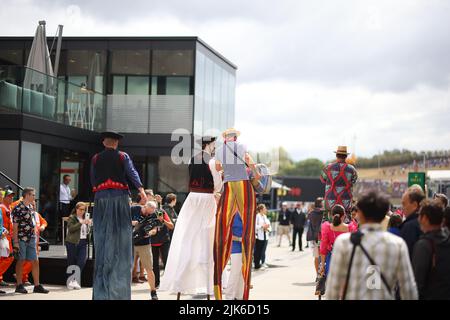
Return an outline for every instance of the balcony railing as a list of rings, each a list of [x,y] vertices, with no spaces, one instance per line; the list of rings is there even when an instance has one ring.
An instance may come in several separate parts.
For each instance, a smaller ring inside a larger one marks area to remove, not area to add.
[[[0,66],[0,112],[6,112],[30,114],[45,119],[55,121],[59,123],[93,131],[102,131],[105,129],[106,116],[106,99],[104,95],[89,89],[84,86],[80,86],[58,78],[50,76],[29,68],[22,66]]]

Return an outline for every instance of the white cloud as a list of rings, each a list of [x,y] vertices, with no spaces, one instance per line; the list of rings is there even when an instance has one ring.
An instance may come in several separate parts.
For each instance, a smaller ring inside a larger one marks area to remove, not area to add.
[[[2,35],[34,35],[38,20],[47,20],[47,35],[52,37],[58,24],[63,24],[65,36],[198,36],[238,66],[236,106],[236,125],[243,130],[243,138],[252,147],[263,151],[282,144],[296,159],[308,157],[328,159],[338,144],[352,145],[356,133],[356,152],[360,155],[371,155],[385,149],[400,148],[421,149],[448,148],[449,132],[450,42],[448,35],[450,16],[450,3],[441,0],[369,1],[352,0],[344,1],[302,1],[298,0],[262,1],[255,0],[243,1],[162,1],[140,0],[129,3],[119,0],[105,1],[3,0],[0,15]]]
[[[418,87],[407,92],[396,93],[392,92],[372,92],[362,87],[332,88],[300,82],[271,81],[269,82],[258,82],[240,85],[237,90],[237,98],[236,127],[242,131],[242,139],[252,148],[258,151],[266,150],[273,146],[284,146],[294,158],[318,157],[323,160],[330,159],[333,155],[332,151],[339,145],[345,144],[349,146],[350,150],[360,156],[369,156],[380,151],[397,148],[401,149],[426,150],[448,148],[450,133],[445,127],[445,123],[450,123],[449,102],[449,91],[425,86]]]

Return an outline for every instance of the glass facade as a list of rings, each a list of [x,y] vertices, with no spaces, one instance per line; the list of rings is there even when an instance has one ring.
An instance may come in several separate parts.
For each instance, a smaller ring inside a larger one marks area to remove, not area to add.
[[[112,93],[107,98],[107,128],[121,132],[140,133],[172,133],[174,129],[182,128],[192,132],[192,123],[194,84],[194,50],[169,49],[163,50],[156,49],[152,50],[140,49],[138,50],[111,50],[111,73]]]
[[[194,126],[194,134],[198,136],[208,134],[212,134],[216,135],[234,124],[235,92],[235,69],[223,61],[201,44],[197,44],[196,56],[195,97]]]
[[[188,191],[188,165],[175,165],[170,156],[171,147],[170,134],[180,128],[199,135],[206,134],[212,129],[220,131],[234,125],[234,110],[235,68],[195,38],[162,39],[76,38],[63,39],[58,76],[54,81],[57,85],[52,92],[56,104],[51,108],[47,108],[53,100],[46,90],[21,90],[15,87],[23,86],[27,53],[31,45],[31,40],[17,39],[14,45],[0,38],[0,114],[4,111],[29,114],[92,131],[101,131],[108,129],[125,133],[137,133],[137,135],[126,135],[129,139],[123,147],[131,156],[145,186],[163,195],[174,191],[182,202]],[[73,174],[74,189],[78,187],[80,201],[88,201],[91,197],[89,178],[90,159],[100,146],[97,135],[85,131],[78,139],[70,135],[77,131],[59,126],[55,126],[57,132],[40,132],[35,127],[30,132],[31,142],[17,143],[16,149],[10,149],[18,159],[13,162],[19,167],[4,166],[13,177],[40,186],[40,212],[49,219],[48,236],[56,238],[58,191],[62,173]]]

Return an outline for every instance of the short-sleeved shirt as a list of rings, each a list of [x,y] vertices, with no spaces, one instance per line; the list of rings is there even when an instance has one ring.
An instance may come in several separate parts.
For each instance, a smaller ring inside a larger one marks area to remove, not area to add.
[[[32,237],[35,237],[35,215],[32,209],[24,204],[23,202],[20,202],[19,205],[14,208],[11,215],[13,222],[18,224],[18,237],[19,241],[23,241],[28,242],[30,241]]]
[[[249,180],[246,165],[244,161],[245,154],[248,152],[246,146],[238,142],[230,141],[217,148],[215,154],[216,160],[220,161],[222,164],[224,172],[224,182],[236,181]],[[236,153],[238,157],[234,156],[234,152]]]
[[[144,216],[141,215],[142,209],[143,208],[139,205],[134,205],[136,206],[132,206],[131,209],[132,221],[136,221],[140,222],[143,220]],[[135,246],[142,246],[151,244],[151,236],[147,237],[134,243]]]

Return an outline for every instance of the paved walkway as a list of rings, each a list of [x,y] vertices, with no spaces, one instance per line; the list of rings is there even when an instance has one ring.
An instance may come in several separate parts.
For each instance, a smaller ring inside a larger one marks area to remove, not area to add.
[[[306,249],[302,252],[298,251],[292,252],[285,238],[281,247],[277,247],[275,239],[271,238],[269,243],[266,255],[266,262],[270,267],[264,270],[253,271],[252,276],[252,280],[253,288],[250,292],[250,300],[315,300],[318,298],[314,295],[315,283],[315,274],[311,249]],[[14,293],[14,287],[2,288],[8,294],[0,296],[1,300],[7,299],[14,300],[90,300],[92,296],[92,288],[83,288],[80,290],[70,290],[63,286],[45,285],[51,292],[47,295],[31,293],[33,288],[31,285],[27,287],[30,293],[25,295]],[[147,283],[132,285],[132,300],[149,300],[149,292]],[[176,296],[162,291],[158,293],[160,300],[175,300]],[[206,297],[185,295],[181,300],[202,299]]]

